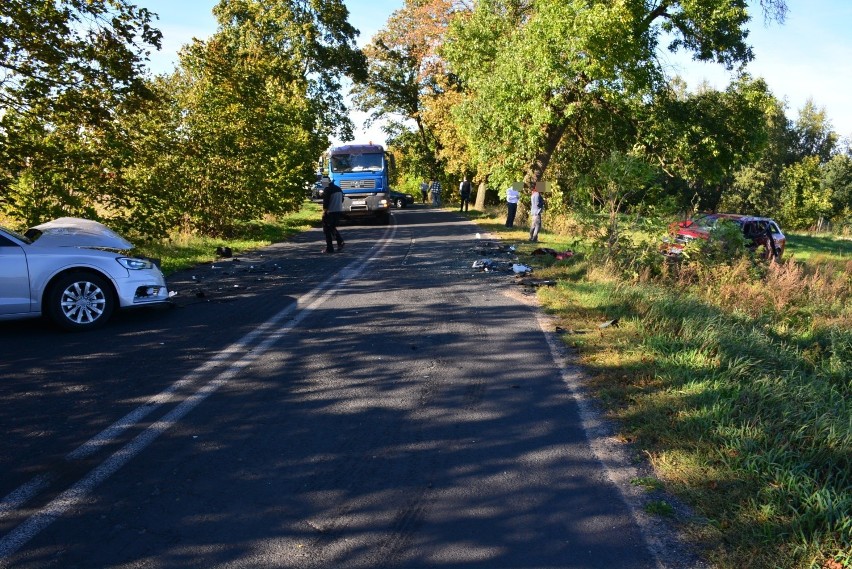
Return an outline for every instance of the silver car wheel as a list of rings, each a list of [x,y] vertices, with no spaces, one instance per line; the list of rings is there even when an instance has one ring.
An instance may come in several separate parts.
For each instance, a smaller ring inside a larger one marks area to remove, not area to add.
[[[62,293],[60,304],[63,313],[67,319],[77,324],[91,324],[103,315],[108,300],[103,290],[94,283],[87,281],[79,281],[71,284]]]
[[[108,281],[99,275],[92,273],[78,273],[62,275],[54,284],[47,300],[47,312],[54,322],[65,329],[74,330],[92,329],[100,326],[108,320],[115,308],[116,303],[114,295]]]

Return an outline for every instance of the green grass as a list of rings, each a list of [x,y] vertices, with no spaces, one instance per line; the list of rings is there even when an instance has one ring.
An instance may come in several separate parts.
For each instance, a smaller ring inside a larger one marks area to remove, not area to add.
[[[311,202],[306,202],[300,211],[281,218],[243,224],[239,229],[240,236],[235,238],[214,238],[191,235],[178,234],[163,240],[138,246],[139,252],[146,256],[159,259],[163,272],[167,274],[202,263],[214,261],[217,257],[216,252],[217,247],[230,247],[234,254],[263,247],[270,244],[283,241],[318,224],[321,216],[321,209],[319,205]]]
[[[651,477],[642,477],[630,480],[631,484],[635,486],[639,486],[643,488],[648,492],[653,492],[662,489],[664,486],[662,482],[655,478]]]
[[[674,514],[674,508],[669,504],[663,500],[649,502],[645,507],[646,512],[655,515],[665,517],[672,517]]]
[[[573,232],[569,238],[545,232],[541,245],[559,250],[571,246],[581,254],[570,260],[555,262],[547,257],[524,257],[524,262],[535,265],[538,277],[558,280],[557,286],[538,290],[544,308],[556,316],[562,328],[587,332],[562,336],[577,350],[591,389],[621,426],[621,437],[649,457],[657,478],[667,489],[692,506],[704,523],[688,521],[689,534],[720,569],[747,567],[793,569],[852,566],[852,325],[852,285],[843,241],[839,250],[833,239],[794,236],[791,246],[811,253],[808,259],[756,269],[747,261],[676,276],[641,278],[640,272],[622,272],[587,254],[590,250]],[[510,240],[518,238],[484,215],[478,220]],[[597,324],[620,317],[619,328],[597,329]],[[673,515],[660,499],[652,507],[658,515]],[[519,251],[529,252],[531,244],[519,242]]]
[[[799,261],[807,261],[815,259],[852,260],[852,239],[820,234],[816,235],[803,233],[786,233],[788,241],[785,256],[791,256]]]

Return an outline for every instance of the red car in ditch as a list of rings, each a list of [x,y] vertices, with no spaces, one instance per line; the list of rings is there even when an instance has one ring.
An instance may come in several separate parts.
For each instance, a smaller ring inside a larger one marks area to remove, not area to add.
[[[686,244],[695,239],[709,239],[711,232],[721,220],[725,220],[739,225],[743,232],[747,247],[755,251],[760,250],[763,256],[769,258],[782,258],[786,245],[786,238],[777,223],[772,218],[735,214],[715,213],[713,214],[700,214],[691,219],[678,222],[669,227],[674,241],[666,244],[664,253],[671,256],[679,256]]]

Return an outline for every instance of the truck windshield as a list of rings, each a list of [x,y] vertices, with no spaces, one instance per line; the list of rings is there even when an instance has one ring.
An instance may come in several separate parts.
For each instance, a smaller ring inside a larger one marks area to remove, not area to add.
[[[383,154],[338,154],[332,155],[330,159],[332,172],[340,173],[370,171],[383,171]]]

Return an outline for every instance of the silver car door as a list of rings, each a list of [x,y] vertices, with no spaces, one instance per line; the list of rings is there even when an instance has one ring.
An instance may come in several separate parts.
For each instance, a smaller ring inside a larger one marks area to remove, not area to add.
[[[0,315],[23,314],[30,312],[30,291],[28,265],[26,255],[21,246],[0,234]]]

